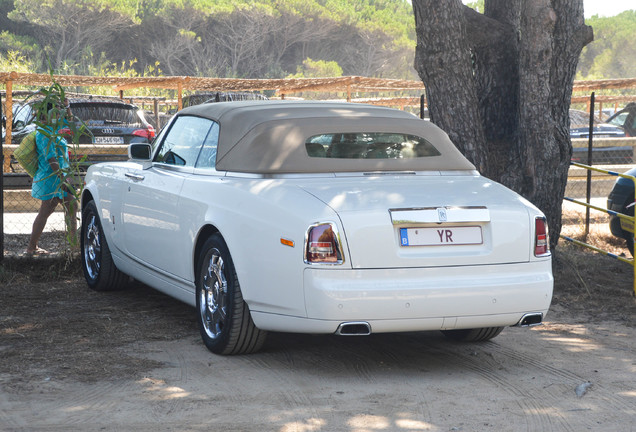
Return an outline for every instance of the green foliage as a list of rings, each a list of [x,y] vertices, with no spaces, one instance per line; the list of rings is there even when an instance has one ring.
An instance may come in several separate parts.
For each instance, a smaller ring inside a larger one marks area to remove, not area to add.
[[[9,11],[6,18],[0,17],[0,23],[11,30],[0,33],[0,59],[2,68],[46,72],[45,52],[52,56],[54,69],[67,74],[103,74],[107,71],[128,74],[135,72],[140,76],[159,75],[157,60],[168,75],[193,75],[251,77],[280,77],[295,73],[306,58],[338,63],[344,74],[414,78],[412,61],[416,38],[411,2],[407,0],[2,0],[1,9]],[[595,30],[595,41],[583,50],[577,74],[578,79],[632,77],[636,67],[636,11],[627,11],[615,17],[605,18],[596,16],[586,20]],[[474,0],[466,4],[480,12],[484,11],[484,0]],[[123,70],[121,64],[132,58],[138,60]],[[303,25],[295,25],[295,20],[302,20]],[[250,30],[255,30],[251,40]]]
[[[634,77],[636,72],[636,10],[630,10],[610,18],[594,16],[586,20],[586,24],[591,25],[594,31],[594,41],[586,46],[582,52],[577,70],[577,79],[627,78]]]
[[[43,60],[42,52],[35,39],[31,37],[16,35],[5,30],[0,33],[0,55],[5,54],[6,59],[12,57],[9,53],[14,52],[13,57],[19,57],[18,63],[28,66],[31,71]],[[2,70],[12,70],[10,69],[5,69],[3,64]]]
[[[472,1],[465,3],[466,5],[467,6],[475,10],[480,13],[484,13],[485,9],[485,0],[475,0],[477,1]]]
[[[33,66],[25,57],[20,55],[18,51],[8,51],[6,57],[0,53],[0,70],[5,71],[14,71],[24,73],[28,73],[32,70]]]
[[[7,24],[12,30],[11,36],[30,38],[40,57],[33,56],[31,49],[18,48],[15,38],[11,43],[0,37],[0,54],[16,48],[30,61],[34,73],[48,69],[42,53],[48,53],[56,70],[68,74],[88,74],[92,71],[101,71],[132,58],[139,59],[131,68],[145,76],[149,65],[159,62],[168,75],[192,75],[250,77],[281,77],[294,72],[306,57],[339,63],[345,74],[358,74],[399,77],[413,77],[412,60],[415,43],[414,22],[410,0],[13,0],[13,9],[6,3],[3,10],[9,10]]]
[[[337,62],[320,60],[319,61],[315,61],[310,58],[308,58],[303,61],[302,66],[298,66],[296,74],[288,75],[287,78],[309,78],[332,77],[341,77],[343,72],[342,69]]]

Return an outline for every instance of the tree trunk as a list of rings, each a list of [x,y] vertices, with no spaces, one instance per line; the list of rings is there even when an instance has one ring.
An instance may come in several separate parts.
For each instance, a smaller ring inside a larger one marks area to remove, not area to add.
[[[458,147],[485,176],[500,182],[521,194],[540,208],[547,216],[551,234],[550,245],[555,248],[561,229],[561,210],[571,153],[569,134],[569,106],[576,67],[581,49],[592,40],[592,29],[584,24],[582,0],[485,0],[485,13],[480,14],[462,4],[461,0],[412,0],[416,23],[417,43],[415,67],[426,87],[431,120],[447,132]]]

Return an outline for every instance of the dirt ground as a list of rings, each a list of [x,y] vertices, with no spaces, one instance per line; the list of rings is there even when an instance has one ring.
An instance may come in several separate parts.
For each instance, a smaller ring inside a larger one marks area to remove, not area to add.
[[[96,293],[86,289],[77,260],[62,256],[44,259],[9,258],[0,267],[0,431],[194,431],[205,430],[307,432],[322,431],[636,431],[636,304],[633,294],[633,271],[630,265],[562,243],[554,256],[555,289],[552,307],[544,325],[530,329],[510,328],[487,343],[451,343],[436,332],[352,337],[271,334],[263,352],[247,356],[223,357],[210,354],[200,342],[193,309],[140,284],[120,292]]]

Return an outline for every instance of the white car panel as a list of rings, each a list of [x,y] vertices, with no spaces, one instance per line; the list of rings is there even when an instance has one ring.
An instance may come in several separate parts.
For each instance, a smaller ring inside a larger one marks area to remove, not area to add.
[[[546,313],[552,297],[550,260],[545,260],[528,264],[482,266],[460,266],[448,268],[419,268],[337,271],[314,269],[306,269],[304,275],[304,285],[307,308],[309,318],[332,320],[338,322],[347,321],[398,319],[409,320],[435,317],[448,320],[458,317],[483,317],[480,327],[493,326],[488,317],[493,318],[502,313],[517,313],[506,325],[513,325],[528,311]],[[447,323],[445,328],[454,328]]]
[[[355,178],[344,178],[324,184],[311,183],[302,187],[335,210],[341,218],[349,247],[353,268],[427,267],[525,262],[530,259],[531,233],[529,229],[531,220],[526,205],[519,200],[518,196],[502,186],[481,177],[455,176],[389,176],[364,178],[363,182]],[[484,240],[480,245],[454,245],[430,247],[401,247],[399,227],[445,227],[446,226],[481,226]],[[424,207],[447,208],[467,207],[484,208],[488,211],[488,218],[484,219],[484,211],[469,213],[473,220],[467,220],[461,212],[449,222],[407,223],[395,225],[391,217],[391,209],[420,209]]]
[[[144,263],[151,264],[181,278],[191,277],[191,269],[184,260],[175,260],[173,255],[180,256],[191,253],[191,240],[187,238],[182,230],[181,219],[183,214],[180,194],[186,174],[181,171],[177,172],[158,167],[145,170],[132,170],[124,174],[123,182],[121,217],[120,215],[123,244],[127,253]]]

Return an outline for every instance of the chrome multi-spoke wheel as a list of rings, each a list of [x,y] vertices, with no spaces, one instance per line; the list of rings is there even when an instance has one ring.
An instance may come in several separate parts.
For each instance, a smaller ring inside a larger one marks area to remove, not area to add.
[[[95,280],[98,278],[101,264],[101,248],[100,231],[96,224],[97,217],[94,215],[90,215],[86,228],[83,233],[83,254],[85,270],[87,275],[90,279]]]
[[[202,325],[207,335],[213,339],[219,337],[226,323],[227,315],[228,283],[224,273],[225,270],[224,261],[217,249],[211,249],[206,256],[204,274],[201,281],[202,285],[199,295],[199,305]]]
[[[115,290],[124,287],[128,276],[120,272],[113,263],[109,248],[105,237],[99,217],[99,214],[94,202],[90,201],[85,206],[82,212],[82,221],[80,238],[81,244],[81,255],[82,267],[85,278],[90,288],[99,291]]]
[[[196,295],[197,319],[202,339],[209,350],[218,354],[244,354],[254,352],[261,348],[265,340],[266,333],[255,326],[248,307],[243,298],[235,268],[227,246],[221,235],[217,233],[209,237],[199,249],[196,276]]]

